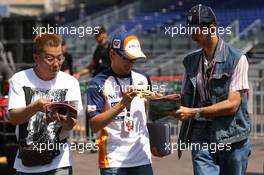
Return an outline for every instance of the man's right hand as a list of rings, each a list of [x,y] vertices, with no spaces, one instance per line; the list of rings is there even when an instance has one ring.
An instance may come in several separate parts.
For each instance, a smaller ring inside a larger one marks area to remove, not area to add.
[[[37,111],[44,112],[45,112],[45,106],[51,103],[51,101],[50,100],[41,98],[42,99],[38,99],[38,100],[34,102],[34,105]]]
[[[76,73],[72,75],[77,79],[78,80],[79,80],[81,76],[80,73]]]
[[[123,97],[120,103],[124,105],[125,107],[130,108],[130,104],[134,97],[137,96],[138,92],[136,92],[134,87],[133,86],[129,86],[126,92],[123,92]]]

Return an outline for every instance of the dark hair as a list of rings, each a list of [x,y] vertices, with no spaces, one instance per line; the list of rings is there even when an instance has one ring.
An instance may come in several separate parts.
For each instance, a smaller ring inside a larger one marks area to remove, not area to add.
[[[59,47],[57,46],[61,45],[61,40],[56,34],[52,33],[51,33],[45,32],[47,33],[37,35],[34,40],[33,51],[34,54],[39,54],[43,52],[44,51],[44,47],[46,46],[55,47]]]
[[[63,46],[67,44],[65,39],[63,39],[61,45]]]
[[[99,29],[97,34],[95,34],[95,38],[97,38],[103,33],[107,33],[104,27],[103,26],[99,26]]]
[[[204,27],[209,27],[211,25],[215,25],[213,26],[217,27],[217,22],[215,21],[208,23],[202,23],[201,26]]]

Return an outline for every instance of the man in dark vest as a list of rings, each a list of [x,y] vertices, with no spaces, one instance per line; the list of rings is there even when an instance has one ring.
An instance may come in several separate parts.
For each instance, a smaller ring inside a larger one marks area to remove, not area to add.
[[[250,133],[250,119],[247,108],[248,78],[248,64],[246,56],[236,49],[232,47],[222,40],[216,33],[216,18],[214,13],[211,8],[203,5],[198,5],[191,8],[188,14],[187,25],[192,32],[192,38],[197,44],[200,49],[186,56],[183,62],[185,69],[185,73],[182,90],[182,105],[179,110],[170,114],[183,121],[178,142],[178,152],[180,157],[183,149],[188,145],[192,148],[193,171],[195,175],[245,175],[249,157],[251,150],[251,146],[248,138]]]

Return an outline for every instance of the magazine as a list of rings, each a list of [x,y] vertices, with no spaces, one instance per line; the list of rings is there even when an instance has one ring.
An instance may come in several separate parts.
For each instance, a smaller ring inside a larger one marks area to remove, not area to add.
[[[73,117],[76,119],[77,117],[77,109],[73,106],[67,102],[55,102],[51,103],[45,106],[46,116],[48,118],[52,118],[53,113],[57,112],[59,114],[68,116]]]
[[[148,116],[151,121],[154,121],[168,116],[164,113],[167,112],[173,111],[178,110],[181,104],[181,98],[179,94],[170,94],[172,95],[168,95],[159,97],[153,97],[148,100]]]

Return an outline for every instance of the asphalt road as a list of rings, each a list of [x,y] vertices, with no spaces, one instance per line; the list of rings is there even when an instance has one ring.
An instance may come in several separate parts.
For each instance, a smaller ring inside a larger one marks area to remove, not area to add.
[[[153,157],[153,165],[154,175],[177,175],[175,174],[184,175],[192,175],[191,155],[189,151],[185,151],[180,161],[177,158],[177,154],[175,153],[172,154],[163,158]],[[97,167],[97,153],[83,152],[85,153],[79,153],[75,150],[73,153],[73,175],[99,175],[99,171]],[[252,153],[249,161],[248,170],[248,175],[264,175],[264,143],[254,143],[252,149]],[[0,165],[0,175],[12,175],[15,171],[8,167],[3,161]]]
[[[186,151],[185,153],[184,151],[182,158],[178,160],[176,152],[171,155],[161,158],[154,157],[152,158],[153,162],[153,167],[154,175],[193,175],[192,168],[191,155],[190,151]],[[99,175],[99,171],[97,167],[97,155],[96,153],[90,154],[92,153],[86,153],[80,154],[76,152],[74,152],[74,164],[73,169],[74,174],[79,175],[85,175],[89,174],[94,175]],[[253,145],[253,147],[249,162],[248,169],[248,175],[264,175],[264,144],[255,144],[257,145]]]

